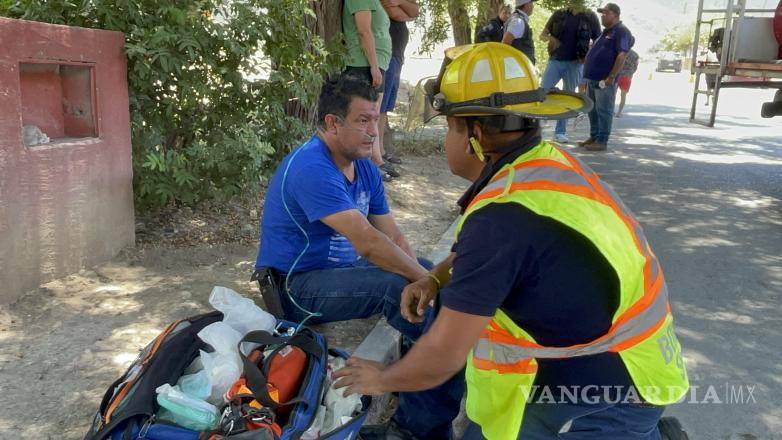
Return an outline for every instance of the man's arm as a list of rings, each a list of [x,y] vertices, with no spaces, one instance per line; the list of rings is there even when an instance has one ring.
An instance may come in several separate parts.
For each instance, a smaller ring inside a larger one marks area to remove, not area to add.
[[[420,12],[418,4],[414,1],[410,0],[399,0],[399,7],[404,10],[404,12],[412,19],[410,20],[417,18]]]
[[[339,388],[346,387],[345,395],[356,394],[380,395],[392,391],[408,392],[429,389],[442,384],[463,368],[470,350],[477,341],[491,319],[490,316],[473,315],[452,310],[446,307],[442,307],[430,330],[424,334],[401,360],[385,368],[380,364],[357,358],[349,359],[346,367],[336,372],[334,377],[339,378],[335,386]]]
[[[550,16],[545,25],[543,30],[540,35],[540,39],[543,41],[548,41],[550,37],[553,37],[551,33],[552,21],[557,14],[556,12]]]
[[[400,312],[405,319],[412,323],[423,323],[425,310],[435,298],[441,288],[445,286],[450,280],[453,263],[456,254],[452,252],[449,256],[439,263],[429,272],[432,276],[428,275],[406,286],[402,292],[400,304]]]
[[[416,255],[410,246],[404,235],[398,227],[392,214],[390,212],[383,215],[369,215],[369,221],[374,227],[391,239],[392,242],[398,246],[408,255],[412,258],[416,260]]]
[[[382,81],[382,75],[379,68],[376,53],[375,43],[371,28],[371,11],[367,10],[363,10],[355,12],[354,18],[359,39],[364,53],[368,61],[372,78],[372,83],[373,87],[379,87]]]
[[[515,15],[508,19],[509,20],[506,31],[503,36],[502,43],[507,44],[512,44],[513,40],[517,38],[521,38],[524,34],[526,30],[526,23]]]
[[[630,36],[627,30],[621,29],[616,32],[619,33],[618,38],[616,38],[616,46],[618,54],[610,72],[608,76],[605,80],[607,85],[613,85],[619,72],[622,68],[626,59],[627,54],[630,49]]]
[[[611,86],[614,82],[619,71],[622,67],[624,63],[626,56],[626,52],[620,52],[617,57],[613,66],[609,74],[605,80],[606,85]]]
[[[384,233],[375,228],[357,209],[351,209],[332,214],[320,219],[325,224],[344,236],[349,240],[359,254],[382,269],[399,274],[412,282],[426,276],[427,270],[407,254]]]
[[[381,4],[391,19],[401,22],[411,21],[418,17],[419,11],[418,5],[414,2],[407,0],[381,0]]]

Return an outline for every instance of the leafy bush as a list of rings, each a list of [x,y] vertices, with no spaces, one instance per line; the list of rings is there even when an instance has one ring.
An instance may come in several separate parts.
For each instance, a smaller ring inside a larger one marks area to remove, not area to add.
[[[29,20],[119,31],[125,33],[133,151],[134,183],[137,209],[155,208],[171,202],[191,204],[208,197],[227,196],[254,189],[273,168],[277,161],[303,138],[311,128],[307,122],[293,115],[292,107],[312,109],[323,75],[340,67],[336,41],[328,46],[305,26],[305,19],[313,14],[307,0],[245,0],[241,1],[181,0],[82,0],[21,0],[0,10],[8,15]]]

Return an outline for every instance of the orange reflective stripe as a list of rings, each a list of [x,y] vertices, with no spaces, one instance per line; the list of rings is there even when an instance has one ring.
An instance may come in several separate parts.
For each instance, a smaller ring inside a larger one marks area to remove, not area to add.
[[[661,319],[653,326],[649,329],[640,334],[630,338],[617,344],[608,350],[614,352],[619,352],[630,348],[645,340],[657,331],[663,324],[667,316]]]
[[[488,340],[493,343],[500,343],[519,346],[529,348],[544,348],[543,346],[528,340],[521,338],[517,338],[505,331],[489,331],[488,329],[484,329],[481,335],[481,337]]]
[[[659,274],[657,280],[655,280],[649,288],[645,289],[644,294],[632,305],[619,316],[609,330],[609,334],[613,332],[616,328],[625,322],[633,318],[641,313],[652,304],[653,304],[662,288],[664,282],[662,274]]]
[[[567,153],[559,149],[557,149],[560,153],[564,155],[570,163],[575,171],[591,184],[595,192],[599,194],[605,199],[604,203],[611,207],[620,218],[626,225],[630,231],[637,249],[643,255],[645,255],[640,243],[639,239],[635,233],[634,226],[635,221],[626,215],[620,208],[612,196],[602,187],[593,173],[588,173],[581,167],[580,163]]]
[[[519,170],[526,168],[545,167],[549,167],[556,168],[568,171],[572,171],[572,168],[566,164],[550,159],[536,159],[524,162],[523,162],[514,166],[514,169]],[[490,183],[493,183],[503,178],[509,174],[509,172],[506,168],[491,179]]]
[[[566,184],[544,180],[539,181],[515,183],[511,185],[510,191],[525,190],[545,190],[566,193],[582,197],[610,206],[601,196],[592,190],[580,185]],[[480,194],[474,198],[468,207],[468,210],[479,201],[497,197],[503,193],[505,189],[497,189]]]
[[[475,368],[486,371],[496,371],[501,374],[515,373],[518,374],[533,374],[537,372],[537,363],[533,363],[531,358],[525,359],[513,364],[499,364],[492,361],[473,357],[472,361]]]

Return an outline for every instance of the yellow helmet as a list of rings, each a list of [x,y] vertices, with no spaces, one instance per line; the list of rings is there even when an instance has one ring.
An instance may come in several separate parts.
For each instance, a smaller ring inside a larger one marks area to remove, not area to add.
[[[455,116],[472,116],[501,115],[535,119],[561,119],[572,118],[589,111],[593,106],[592,101],[580,94],[555,90],[547,90],[540,88],[536,72],[529,60],[522,52],[506,44],[489,42],[446,49],[445,59],[438,78],[425,85],[429,107],[426,112],[425,121],[440,114]]]

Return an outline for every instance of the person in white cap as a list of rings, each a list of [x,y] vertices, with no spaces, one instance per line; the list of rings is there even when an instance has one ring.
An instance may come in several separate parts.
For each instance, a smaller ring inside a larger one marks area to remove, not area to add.
[[[533,65],[536,63],[535,52],[535,47],[531,28],[529,24],[529,16],[533,14],[535,0],[515,0],[516,7],[505,26],[505,31],[502,42],[508,44],[521,51],[531,61]]]

